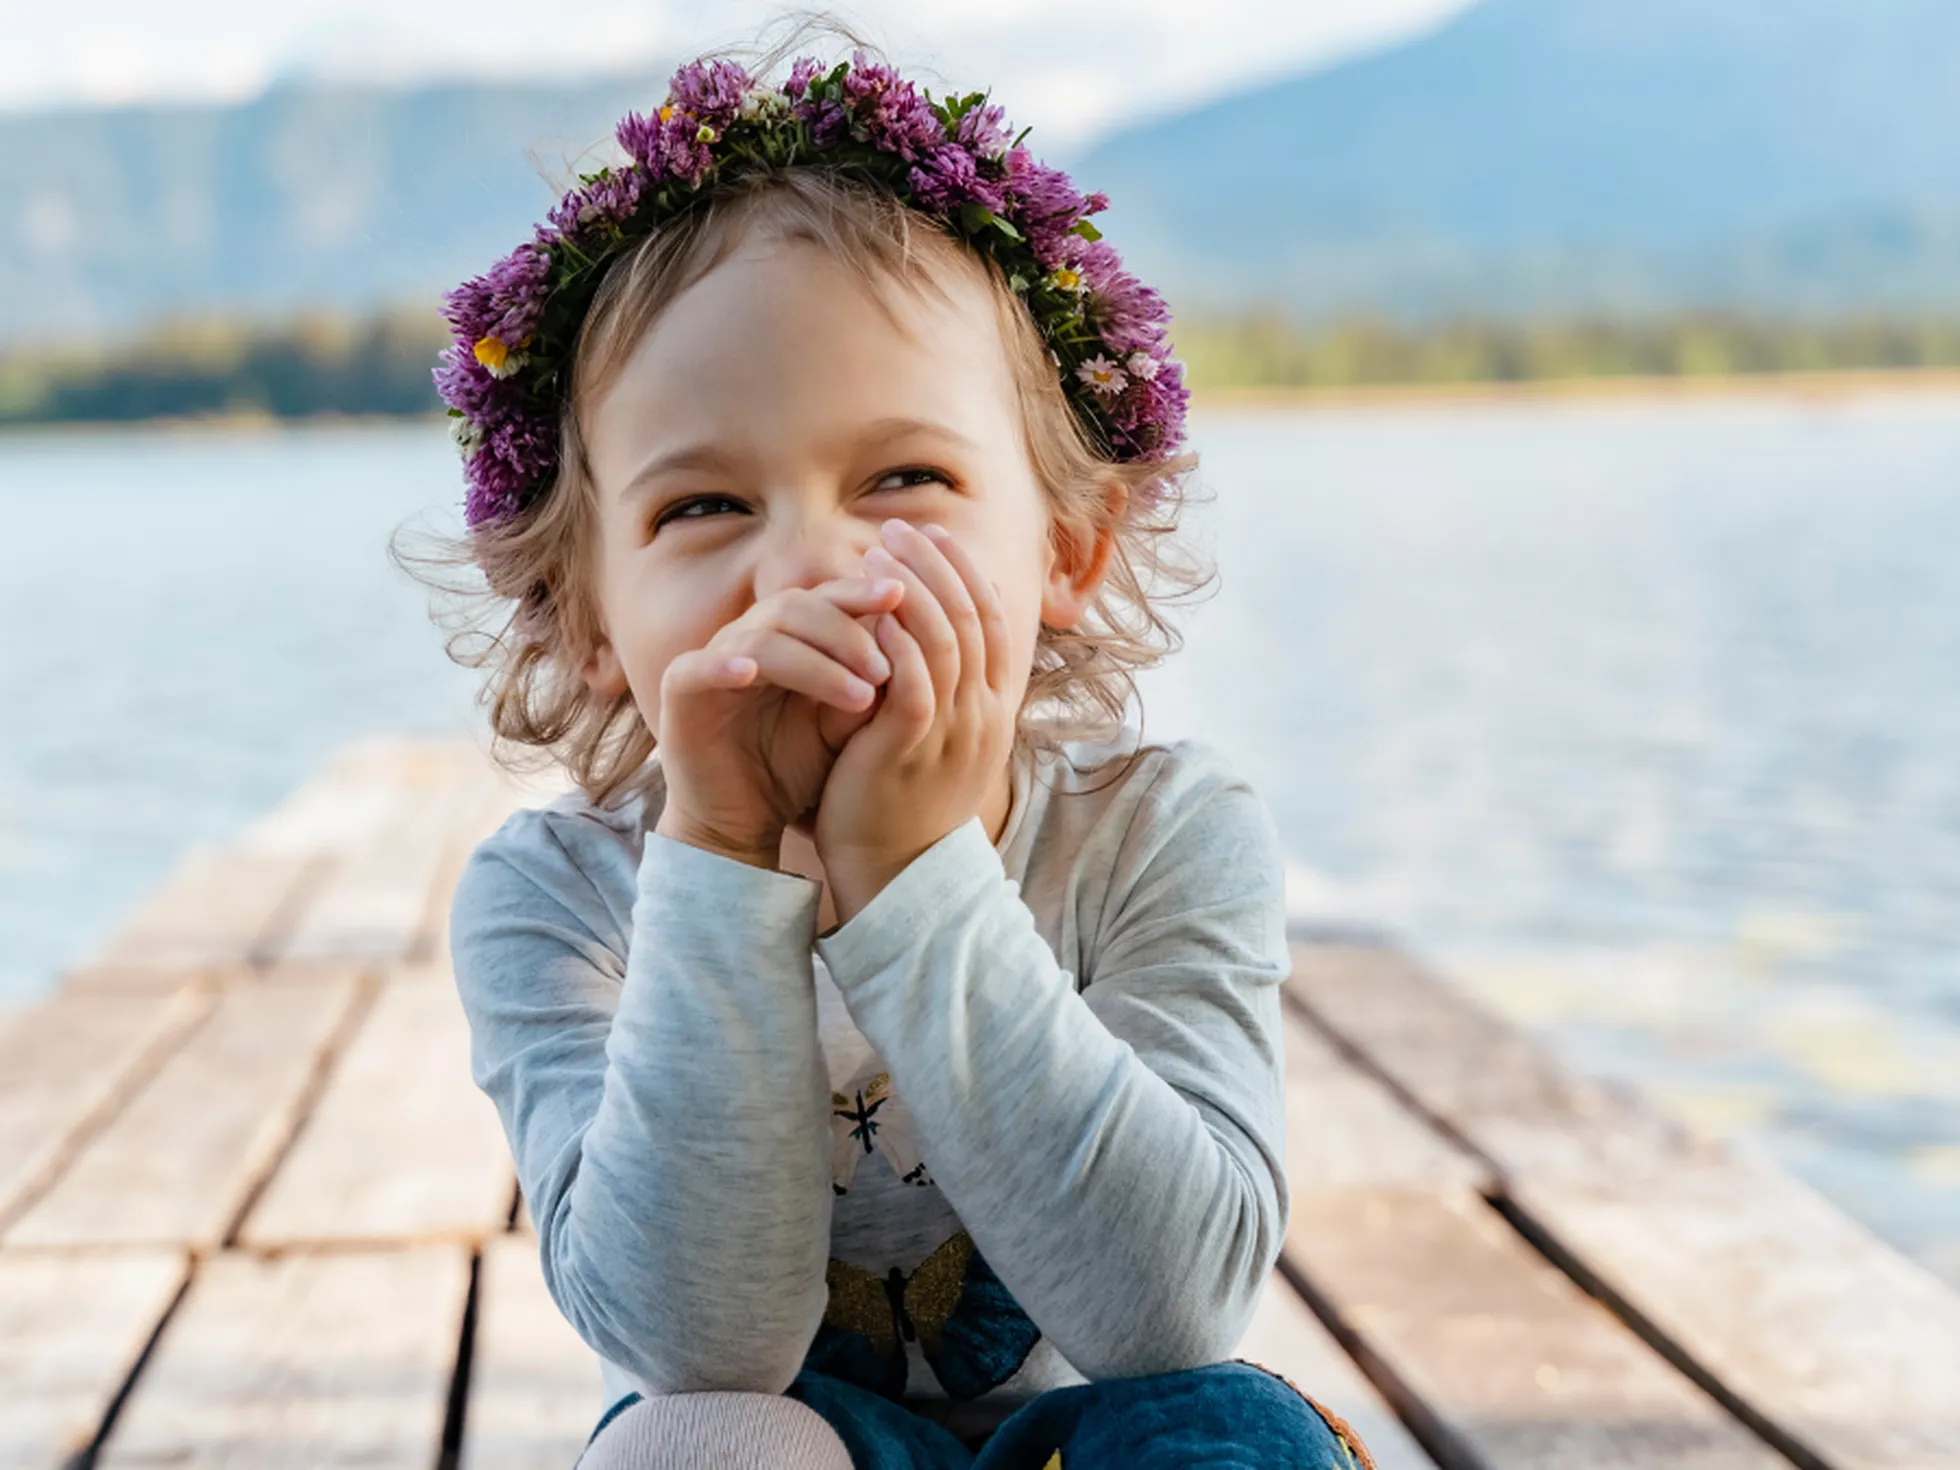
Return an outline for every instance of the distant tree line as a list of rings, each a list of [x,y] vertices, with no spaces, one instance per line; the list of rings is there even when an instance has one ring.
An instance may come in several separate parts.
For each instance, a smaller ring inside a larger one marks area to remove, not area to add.
[[[1271,313],[1177,321],[1172,332],[1194,387],[1339,388],[1365,385],[1521,382],[1644,376],[1672,377],[1859,369],[1960,368],[1960,319],[1855,318],[1811,323],[1711,313],[1642,321],[1451,321],[1422,327],[1371,318],[1308,326]],[[313,315],[275,324],[212,320],[169,322],[115,347],[0,347],[0,423],[104,422],[199,416],[421,415],[439,411],[430,373],[448,328],[426,309],[355,320]]]
[[[1193,382],[1202,386],[1334,388],[1376,384],[1525,382],[1641,376],[1682,377],[1843,370],[1960,368],[1960,319],[1856,318],[1812,322],[1765,319],[1736,314],[1698,313],[1646,320],[1454,321],[1419,327],[1378,320],[1353,320],[1310,329],[1269,314],[1180,324],[1174,335]]]
[[[178,321],[160,325],[127,342],[108,347],[42,347],[0,352],[0,423],[132,421],[157,418],[247,414],[290,419],[318,415],[422,415],[440,409],[431,377],[436,354],[447,340],[447,329],[433,311],[391,313],[359,321],[312,315],[274,324],[219,320]]]

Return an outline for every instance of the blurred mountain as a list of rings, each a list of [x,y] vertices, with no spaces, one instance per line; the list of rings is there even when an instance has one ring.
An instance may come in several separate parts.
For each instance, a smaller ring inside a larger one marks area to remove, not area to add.
[[[1892,310],[1960,311],[1960,0],[1483,0],[1441,27],[1403,44],[1119,133],[1080,157],[1054,158],[1116,201],[1102,222],[1137,270],[1186,311],[1280,304],[1298,316],[1653,312],[1712,306],[1793,315]],[[142,108],[0,116],[0,340],[126,331],[164,315],[198,312],[285,314],[309,307],[359,311],[435,295],[519,241],[555,196],[525,150],[559,180],[628,107],[647,108],[664,92],[664,73],[574,85],[455,85],[403,91],[292,85],[240,106]]]
[[[1183,305],[1282,300],[1311,316],[1370,308],[1408,317],[1467,309],[1498,313],[1722,306],[1794,313],[1896,308],[1960,309],[1960,5],[1951,0],[1486,0],[1409,43],[1122,133],[1081,160],[1081,173],[1113,196],[1106,226],[1146,278],[1162,280]]]
[[[290,84],[242,105],[124,108],[0,116],[0,341],[96,333],[121,335],[140,323],[183,313],[283,314],[309,309],[360,311],[436,295],[522,240],[558,196],[546,180],[568,181],[588,149],[610,142],[611,127],[624,111],[655,106],[666,92],[664,70],[657,76],[606,78],[573,85],[444,85],[404,91]]]

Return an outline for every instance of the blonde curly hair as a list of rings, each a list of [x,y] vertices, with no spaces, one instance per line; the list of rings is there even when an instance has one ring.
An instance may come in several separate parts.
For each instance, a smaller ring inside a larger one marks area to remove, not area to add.
[[[1049,511],[1051,534],[1088,538],[1109,530],[1114,544],[1100,592],[1076,627],[1041,627],[1016,730],[1016,748],[1120,731],[1132,701],[1142,710],[1134,676],[1181,648],[1182,636],[1164,611],[1211,586],[1217,572],[1177,538],[1196,455],[1143,464],[1115,462],[1096,451],[1075,414],[1033,319],[993,261],[891,194],[832,170],[806,165],[742,178],[627,252],[610,268],[579,330],[568,393],[559,416],[560,472],[546,493],[523,514],[457,537],[439,536],[431,556],[405,552],[399,533],[390,546],[397,565],[458,601],[461,615],[437,611],[452,662],[487,673],[477,701],[488,710],[494,760],[515,773],[558,763],[595,805],[642,794],[654,773],[649,761],[656,744],[629,691],[609,700],[594,696],[579,671],[603,630],[591,574],[598,505],[580,426],[665,307],[757,231],[774,240],[814,244],[851,269],[883,304],[894,286],[942,295],[947,272],[983,270],[1020,404],[1025,448]],[[481,573],[483,585],[449,583],[420,569],[468,566]]]

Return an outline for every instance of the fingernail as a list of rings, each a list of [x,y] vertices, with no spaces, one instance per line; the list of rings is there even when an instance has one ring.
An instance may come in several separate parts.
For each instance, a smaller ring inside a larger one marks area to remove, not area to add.
[[[878,579],[871,583],[870,592],[873,597],[886,597],[895,591],[902,591],[903,583],[890,579]]]
[[[884,547],[874,546],[866,550],[865,557],[866,562],[874,566],[898,565],[897,560]]]
[[[888,542],[895,546],[901,544],[903,533],[908,523],[899,518],[892,518],[882,524],[881,529],[882,533]]]
[[[941,526],[936,523],[928,523],[922,527],[923,533],[936,542],[942,542],[949,539],[949,533]]]
[[[871,665],[872,676],[880,681],[889,678],[892,671],[889,662],[880,651],[874,650]]]

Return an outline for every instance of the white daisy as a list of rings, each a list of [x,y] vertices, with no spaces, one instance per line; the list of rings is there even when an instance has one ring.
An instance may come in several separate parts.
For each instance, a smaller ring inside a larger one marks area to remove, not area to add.
[[[1079,378],[1104,395],[1112,396],[1122,391],[1128,380],[1122,369],[1116,364],[1100,353],[1083,362],[1076,371]]]
[[[464,459],[472,457],[482,443],[483,435],[481,428],[466,416],[459,416],[452,419],[450,425],[450,434]]]

